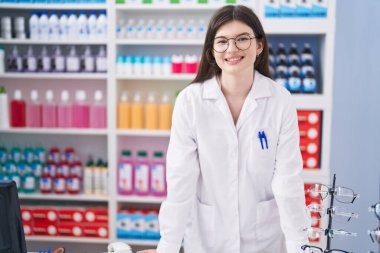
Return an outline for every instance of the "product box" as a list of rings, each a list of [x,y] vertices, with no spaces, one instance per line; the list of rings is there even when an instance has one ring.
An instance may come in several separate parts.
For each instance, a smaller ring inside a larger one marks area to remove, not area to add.
[[[265,0],[264,7],[265,16],[268,17],[279,17],[280,15],[280,0]]]
[[[89,208],[84,211],[84,222],[104,223],[107,224],[108,224],[108,210],[106,209],[99,209],[95,208],[93,209]]]
[[[132,229],[132,222],[131,218],[132,212],[128,211],[122,211],[122,212],[117,214],[117,238],[130,238],[130,236]]]
[[[32,209],[32,215],[35,221],[42,222],[57,222],[58,220],[58,215],[57,210],[52,209],[48,207],[46,208],[36,208]]]
[[[160,239],[160,233],[158,217],[158,211],[149,211],[145,213],[145,233],[144,238],[153,240],[157,240]]]
[[[281,0],[280,5],[280,16],[285,17],[294,17],[296,14],[296,0]]]
[[[313,16],[322,17],[327,17],[327,10],[328,6],[327,1],[329,0],[313,0],[312,8],[311,12]]]
[[[59,223],[57,226],[58,235],[63,236],[79,237],[83,236],[83,230],[81,225],[77,223]]]
[[[58,214],[60,222],[72,222],[81,223],[84,219],[84,210],[82,209],[69,209],[63,208],[58,210]]]
[[[33,212],[31,208],[27,208],[21,207],[20,210],[21,214],[21,218],[23,222],[27,222],[25,223],[31,222],[33,221],[33,217],[32,212]]]
[[[31,222],[23,222],[23,228],[25,236],[29,236],[32,235],[34,224]]]
[[[107,238],[108,238],[109,233],[108,228],[108,224],[96,223],[84,223],[82,226],[83,232],[83,236],[88,237]]]
[[[54,224],[47,222],[40,221],[40,222],[35,221],[34,224],[34,226],[32,228],[32,233],[35,235],[55,236],[57,236],[58,233],[57,226]]]
[[[297,0],[296,7],[296,16],[301,17],[307,17],[311,16],[312,13],[311,12],[312,10],[313,0]]]

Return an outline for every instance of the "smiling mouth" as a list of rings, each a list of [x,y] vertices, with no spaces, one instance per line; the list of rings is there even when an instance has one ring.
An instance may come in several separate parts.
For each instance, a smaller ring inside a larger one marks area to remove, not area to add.
[[[240,61],[245,57],[243,56],[238,57],[226,58],[225,61],[231,63],[236,63]]]

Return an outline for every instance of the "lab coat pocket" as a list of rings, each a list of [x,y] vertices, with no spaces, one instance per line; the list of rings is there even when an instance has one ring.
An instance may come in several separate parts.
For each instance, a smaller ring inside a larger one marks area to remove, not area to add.
[[[275,162],[275,158],[277,147],[277,143],[278,137],[275,130],[269,127],[263,128],[258,128],[254,130],[254,134],[251,140],[251,154],[253,166],[258,172],[273,172]]]
[[[204,246],[209,249],[213,247],[215,242],[214,238],[215,228],[215,209],[213,206],[202,203],[199,200],[197,204],[198,220],[199,230],[200,234],[199,236],[204,243]]]
[[[276,201],[273,197],[273,199],[265,201],[259,202],[257,206],[256,223],[256,235],[259,240],[264,240],[271,241],[268,239],[280,238],[277,236],[282,234],[281,230],[279,212]]]

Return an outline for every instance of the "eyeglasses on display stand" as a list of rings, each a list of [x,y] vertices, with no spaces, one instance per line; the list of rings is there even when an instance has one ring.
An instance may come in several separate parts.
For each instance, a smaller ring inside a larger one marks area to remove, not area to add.
[[[376,240],[379,245],[380,245],[380,226],[373,230],[368,230],[368,233],[373,243],[375,243]],[[374,205],[372,205],[369,209],[370,212],[374,212],[379,221],[380,221],[380,202],[379,202]]]
[[[307,207],[307,211],[315,217],[321,218],[328,214],[328,226],[326,229],[322,228],[307,228],[303,231],[307,231],[309,238],[319,238],[323,236],[327,236],[327,243],[325,251],[324,249],[318,247],[309,245],[304,245],[300,248],[305,252],[310,253],[352,253],[347,251],[338,249],[331,249],[331,238],[338,236],[340,237],[357,236],[357,233],[353,232],[349,232],[341,229],[332,229],[332,220],[344,223],[350,222],[353,218],[357,219],[358,215],[345,208],[337,206],[334,206],[334,200],[341,203],[351,204],[360,196],[349,188],[335,185],[336,181],[336,175],[334,174],[332,186],[329,186],[321,184],[315,184],[306,191],[313,196],[319,196],[323,200],[330,196],[330,204],[328,208],[326,208],[318,204],[311,204]]]

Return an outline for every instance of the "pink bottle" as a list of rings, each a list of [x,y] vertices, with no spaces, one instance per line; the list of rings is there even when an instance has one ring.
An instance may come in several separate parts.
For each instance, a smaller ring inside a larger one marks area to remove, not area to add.
[[[183,62],[184,60],[182,55],[172,55],[172,73],[175,74],[179,74],[183,72]]]
[[[154,156],[151,167],[151,175],[150,180],[151,194],[157,196],[165,196],[166,194],[166,168],[165,170],[166,164],[162,152],[154,152]]]
[[[134,185],[135,177],[134,166],[134,162],[131,155],[131,151],[129,150],[123,150],[122,152],[122,156],[120,160],[118,174],[118,193],[126,195],[130,195],[134,193]]]
[[[73,111],[71,103],[69,101],[69,94],[67,90],[63,90],[61,94],[61,101],[59,105],[58,106],[58,127],[61,128],[68,128],[72,127],[72,115]]]
[[[57,126],[57,106],[54,102],[54,96],[52,90],[47,90],[46,93],[46,103],[42,105],[42,127],[51,128],[56,128]]]
[[[31,93],[31,101],[28,105],[27,103],[27,115],[26,113],[27,119],[27,126],[30,127],[34,128],[38,128],[42,126],[42,107],[41,103],[38,99],[38,94],[37,90],[32,90]]]
[[[89,125],[90,109],[88,104],[86,101],[86,95],[85,91],[79,89],[76,93],[76,101],[73,105],[73,127],[76,128],[89,128],[90,124]]]
[[[135,193],[138,195],[148,195],[150,192],[150,174],[149,163],[147,159],[147,152],[145,151],[139,151],[138,154],[135,166]]]
[[[101,90],[97,90],[95,93],[94,98],[94,102],[90,110],[90,124],[91,128],[106,128],[107,115],[106,110],[107,109],[105,104],[103,100],[103,94]]]
[[[24,100],[22,99],[22,95],[21,90],[15,90],[14,95],[14,99],[10,102],[11,122],[11,126],[14,127],[25,127],[26,125],[26,104]]]

